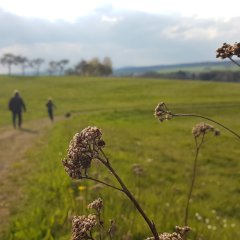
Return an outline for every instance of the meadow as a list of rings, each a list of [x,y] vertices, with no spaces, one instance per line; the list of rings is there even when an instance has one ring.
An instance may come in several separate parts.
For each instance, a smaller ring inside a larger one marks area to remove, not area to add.
[[[154,109],[159,102],[164,101],[174,113],[194,113],[210,117],[218,121],[240,133],[240,100],[239,96],[240,85],[235,83],[226,83],[128,78],[92,78],[70,77],[0,77],[0,126],[2,130],[10,125],[10,114],[7,108],[7,103],[14,89],[18,89],[25,100],[27,111],[24,115],[24,128],[30,122],[47,118],[45,103],[50,95],[57,106],[56,115],[60,117],[26,154],[27,164],[19,167],[19,175],[13,176],[17,188],[21,188],[25,195],[11,207],[11,218],[10,225],[3,239],[32,240],[60,240],[71,239],[71,219],[73,215],[80,215],[90,213],[86,207],[88,203],[99,197],[103,199],[104,204],[103,215],[107,227],[111,218],[116,221],[116,231],[114,239],[145,239],[151,234],[147,226],[132,204],[123,194],[93,182],[71,180],[64,171],[61,161],[66,155],[69,142],[75,133],[88,126],[98,126],[102,131],[106,145],[104,150],[114,168],[132,191],[147,214],[155,223],[159,232],[172,232],[175,225],[184,225],[184,214],[195,152],[195,144],[191,128],[203,120],[194,118],[177,118],[161,123],[153,116]],[[205,240],[220,240],[239,239],[240,235],[238,228],[240,223],[239,186],[240,162],[239,164],[239,139],[217,126],[221,133],[220,137],[207,136],[199,156],[196,183],[190,205],[189,224],[192,229],[188,239]],[[108,171],[95,161],[88,174],[117,185]],[[134,164],[139,164],[143,170],[143,175],[136,175],[133,171]],[[72,113],[70,119],[63,116],[68,112]]]

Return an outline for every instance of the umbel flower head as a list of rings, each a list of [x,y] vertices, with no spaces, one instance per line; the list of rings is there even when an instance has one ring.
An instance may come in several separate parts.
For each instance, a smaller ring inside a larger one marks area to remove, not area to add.
[[[72,222],[72,240],[85,240],[92,239],[90,236],[92,228],[97,225],[97,222],[96,215],[91,214],[87,216],[83,215],[84,216],[74,216]]]
[[[139,164],[133,164],[132,169],[133,173],[138,176],[142,176],[144,174],[144,170],[142,166]]]
[[[173,115],[171,111],[168,110],[166,104],[164,102],[160,102],[155,109],[154,116],[159,119],[160,122],[163,122],[164,120],[168,120],[172,119]]]
[[[99,212],[102,208],[103,206],[103,200],[100,198],[97,199],[92,202],[93,203],[88,204],[88,208],[90,209],[94,209]]]
[[[67,156],[62,162],[66,172],[67,172],[69,176],[73,178],[79,179],[82,177],[82,173],[83,169],[86,175],[88,167],[89,168],[90,168],[92,160],[98,156],[101,149],[105,146],[105,142],[100,138],[102,138],[102,134],[100,130],[96,127],[91,127],[89,126],[81,131],[80,133],[76,133],[73,138],[70,142]]]
[[[202,136],[209,132],[214,132],[212,133],[216,136],[220,135],[220,131],[217,129],[216,129],[212,126],[206,123],[202,122],[198,124],[192,129],[192,133],[196,139],[197,138],[200,136]]]
[[[162,240],[184,240],[186,235],[190,230],[190,228],[186,226],[187,227],[178,227],[177,225],[176,230],[176,232],[170,233],[163,233],[159,235],[159,239]],[[150,237],[145,240],[153,240],[156,238],[152,237]]]
[[[217,52],[216,57],[216,58],[220,58],[224,59],[228,57],[232,57],[233,55],[237,55],[235,56],[240,57],[240,41],[238,44],[237,41],[234,45],[226,44],[228,43],[223,43],[223,45],[215,51]]]

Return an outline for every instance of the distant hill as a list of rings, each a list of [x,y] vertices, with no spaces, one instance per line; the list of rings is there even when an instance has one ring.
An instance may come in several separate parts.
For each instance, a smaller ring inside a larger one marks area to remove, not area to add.
[[[210,62],[188,63],[179,64],[167,65],[157,65],[153,66],[131,67],[124,67],[116,69],[114,69],[113,74],[113,75],[118,76],[139,76],[143,75],[147,73],[164,73],[181,71],[194,72],[202,72],[218,70],[227,71],[225,70],[230,71],[239,70],[239,68],[235,64],[230,61],[219,61],[215,62]]]

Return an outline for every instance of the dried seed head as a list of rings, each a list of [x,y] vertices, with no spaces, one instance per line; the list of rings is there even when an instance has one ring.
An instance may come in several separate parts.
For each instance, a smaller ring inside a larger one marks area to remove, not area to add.
[[[91,215],[85,216],[86,215],[80,216],[74,216],[72,222],[72,240],[86,240],[91,239],[90,236],[90,231],[91,231],[93,227],[97,225],[97,220],[95,215],[89,214]]]
[[[224,59],[228,57],[232,57],[233,55],[237,55],[235,56],[240,57],[240,43],[235,42],[235,43],[236,44],[232,45],[225,43],[223,43],[223,45],[215,51],[217,52],[216,56],[217,58],[221,58]]]
[[[138,176],[142,176],[144,174],[144,170],[142,166],[139,164],[133,164],[132,169],[133,173]]]
[[[171,111],[168,110],[167,107],[164,102],[160,102],[155,109],[154,116],[159,119],[160,122],[163,122],[164,120],[168,120],[172,119],[173,115],[171,112]]]
[[[159,235],[159,240],[184,240],[181,236],[181,235],[175,232],[173,233],[164,233]],[[145,240],[155,240],[155,239],[154,237],[150,237]]]
[[[88,127],[84,129],[79,133],[76,133],[73,138],[70,142],[67,156],[62,162],[66,171],[70,177],[80,179],[82,176],[82,171],[84,170],[86,175],[86,172],[89,167],[90,169],[92,159],[97,157],[98,156],[101,149],[105,146],[105,142],[101,139],[102,135],[101,131],[96,127]]]
[[[89,210],[90,209],[94,209],[98,211],[98,212],[102,209],[103,205],[103,200],[100,198],[97,199],[93,201],[93,202],[88,205]]]
[[[190,228],[186,226],[184,227],[178,227],[178,225],[176,228],[176,232],[170,233],[163,233],[159,235],[159,239],[162,240],[183,240],[187,238],[185,238],[186,234],[190,231]],[[152,237],[150,237],[145,240],[153,240],[156,238]]]
[[[186,226],[182,227],[176,226],[175,228],[176,232],[180,234],[182,238],[183,237],[186,236],[189,231],[191,230],[190,227]]]
[[[215,136],[216,136],[220,135],[220,131],[217,129],[216,129],[212,126],[206,123],[203,122],[198,124],[192,129],[192,134],[193,134],[195,138],[197,138],[202,135],[204,135],[209,132],[213,132]]]

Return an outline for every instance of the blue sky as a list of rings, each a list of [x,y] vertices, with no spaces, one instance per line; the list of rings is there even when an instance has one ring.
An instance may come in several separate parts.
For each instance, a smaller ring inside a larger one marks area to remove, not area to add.
[[[82,59],[89,60],[94,57],[101,59],[108,55],[112,60],[114,67],[133,66],[140,66],[208,61],[215,61],[215,50],[224,42],[233,43],[239,40],[239,24],[240,20],[239,9],[240,4],[239,0],[217,1],[158,0],[90,0],[86,1],[78,0],[43,0],[39,1],[31,0],[0,0],[0,57],[7,52],[28,57],[30,59],[42,57],[47,61],[56,61],[66,58],[70,60],[70,65],[74,65]],[[4,67],[0,65],[0,71],[4,71]]]

